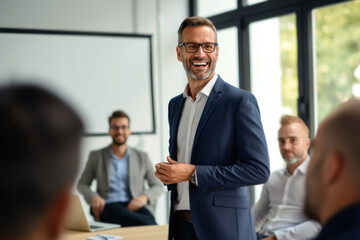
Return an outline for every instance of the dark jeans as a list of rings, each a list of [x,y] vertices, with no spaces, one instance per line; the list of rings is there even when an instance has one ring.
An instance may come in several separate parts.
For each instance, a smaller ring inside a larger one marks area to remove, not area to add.
[[[184,216],[176,212],[174,214],[174,224],[173,239],[176,240],[197,240],[197,239],[192,223],[185,220]]]
[[[105,222],[110,223],[119,224],[124,227],[129,226],[152,225],[156,225],[157,224],[154,217],[149,210],[143,207],[138,210],[134,212],[127,209],[128,202],[116,202],[112,203],[106,203],[103,211],[99,217],[101,222]],[[94,215],[91,209],[91,213],[94,217]]]
[[[270,236],[259,234],[261,233],[256,232],[257,238],[257,240],[263,240],[261,239],[265,238]]]

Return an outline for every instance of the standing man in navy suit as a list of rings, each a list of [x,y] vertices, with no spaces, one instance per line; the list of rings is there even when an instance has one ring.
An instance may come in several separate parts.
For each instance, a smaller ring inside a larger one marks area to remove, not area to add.
[[[225,82],[214,72],[218,58],[219,50],[216,30],[212,22],[207,19],[198,17],[190,17],[183,21],[178,31],[177,59],[182,62],[188,78],[188,83],[183,93],[173,98],[169,104],[169,121],[170,129],[169,154],[167,162],[157,163],[155,175],[166,185],[171,192],[171,207],[169,229],[169,239],[182,240],[202,239],[241,240],[249,240],[256,239],[251,210],[248,186],[266,182],[269,176],[269,163],[267,147],[260,117],[259,109],[255,97],[250,93],[234,87]]]

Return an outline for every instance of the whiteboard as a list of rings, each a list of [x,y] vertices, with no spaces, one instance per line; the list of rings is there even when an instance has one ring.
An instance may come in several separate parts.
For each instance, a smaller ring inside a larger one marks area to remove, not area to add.
[[[106,135],[108,131],[108,118],[114,110],[122,110],[129,114],[131,122],[131,129],[133,134],[142,134],[155,133],[154,99],[153,95],[151,35],[63,31],[54,31],[27,29],[1,29],[0,30],[0,84],[7,84],[11,82],[23,82],[39,84],[55,92],[72,105],[85,121],[85,135]]]

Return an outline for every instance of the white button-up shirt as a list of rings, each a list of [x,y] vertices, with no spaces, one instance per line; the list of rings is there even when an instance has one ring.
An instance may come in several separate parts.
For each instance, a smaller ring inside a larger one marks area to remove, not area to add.
[[[256,230],[262,235],[275,235],[278,240],[302,240],[314,238],[320,231],[320,225],[314,221],[310,221],[304,214],[305,188],[305,176],[308,164],[309,164],[309,157],[301,165],[297,167],[292,175],[285,169],[278,170],[272,173],[267,183],[263,187],[260,199],[252,208]]]
[[[189,94],[189,85],[186,86],[183,94],[184,98],[186,98],[182,112],[179,124],[177,139],[177,161],[179,162],[190,163],[191,154],[195,135],[197,128],[199,122],[204,109],[208,98],[215,83],[219,75],[215,74],[213,78],[209,81],[197,95],[194,101]],[[177,188],[178,196],[177,201],[175,204],[175,210],[190,210],[189,197],[189,181],[177,183]]]

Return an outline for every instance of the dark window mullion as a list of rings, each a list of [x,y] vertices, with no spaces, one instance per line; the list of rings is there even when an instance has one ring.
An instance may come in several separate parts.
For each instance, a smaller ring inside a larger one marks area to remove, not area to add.
[[[312,16],[311,11],[313,10],[302,5],[296,13],[297,17],[297,25],[298,65],[299,94],[298,103],[298,116],[304,120],[309,127],[310,131],[310,136],[312,137],[314,133],[314,90],[313,86],[314,82],[313,67],[313,52],[312,29]]]
[[[189,11],[188,12],[189,16],[194,16],[196,15],[198,11],[197,6],[197,0],[188,0]]]
[[[238,22],[239,22],[238,40],[239,40],[239,74],[240,80],[239,84],[240,88],[249,91],[251,90],[250,59],[250,45],[249,28],[249,24],[246,23],[243,18],[240,18]]]

